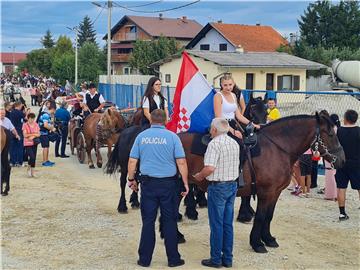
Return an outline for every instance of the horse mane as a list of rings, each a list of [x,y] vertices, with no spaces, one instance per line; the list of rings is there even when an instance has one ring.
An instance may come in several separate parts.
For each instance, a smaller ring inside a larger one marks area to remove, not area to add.
[[[111,112],[109,108],[107,109],[106,109],[104,113],[101,115],[100,122],[102,123],[103,127],[109,127],[111,126],[113,121],[111,115],[112,112]]]
[[[284,117],[278,119],[268,123],[265,125],[261,127],[260,131],[268,128],[274,126],[278,125],[282,123],[290,120],[307,119],[314,119],[315,117],[315,115],[308,115],[303,114],[299,115],[296,115]]]

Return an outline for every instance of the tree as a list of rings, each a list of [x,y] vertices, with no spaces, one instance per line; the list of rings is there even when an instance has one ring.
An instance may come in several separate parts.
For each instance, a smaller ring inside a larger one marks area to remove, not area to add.
[[[74,81],[74,77],[75,65],[74,66],[75,61],[75,57],[73,53],[69,52],[56,56],[53,61],[51,70],[52,74],[51,75],[61,83],[65,84],[65,80]]]
[[[36,49],[38,50],[33,50],[27,54],[27,59],[22,62],[21,61],[20,69],[26,69],[31,73],[37,75],[45,75],[47,76],[51,74],[52,58],[52,54],[50,49]]]
[[[348,47],[352,49],[356,49],[360,47],[360,14],[359,3],[356,1],[341,1],[337,4],[332,4],[328,1],[318,1],[314,3],[310,3],[306,10],[298,22],[301,36],[300,40],[309,46],[314,48],[319,46],[327,49],[334,47]]]
[[[79,49],[79,53],[78,57],[79,61],[79,76],[81,80],[90,81],[97,81],[100,74],[104,73],[105,67],[104,63],[105,57],[103,51],[98,48],[97,45],[91,42],[85,42],[81,48]]]
[[[138,40],[134,43],[134,48],[130,59],[130,64],[132,68],[139,70],[142,74],[146,75],[150,74],[154,74],[154,70],[149,67],[150,64],[180,52],[182,49],[177,43],[175,39],[171,38],[161,37],[157,40],[148,41]]]
[[[51,33],[50,30],[47,30],[45,35],[41,40],[41,44],[42,44],[44,48],[51,48],[55,45],[55,41],[54,41]]]
[[[82,47],[85,42],[91,42],[95,44],[96,44],[96,32],[94,29],[93,23],[91,22],[90,18],[86,15],[83,20],[79,25],[79,30],[78,43],[79,47]]]
[[[67,53],[73,52],[73,49],[71,40],[66,36],[60,35],[56,43],[56,45],[54,48],[54,53],[55,55],[59,55]]]

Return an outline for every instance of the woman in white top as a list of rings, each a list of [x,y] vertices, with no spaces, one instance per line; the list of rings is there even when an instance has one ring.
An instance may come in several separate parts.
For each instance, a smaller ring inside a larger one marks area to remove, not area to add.
[[[160,79],[156,77],[152,77],[149,81],[145,92],[142,100],[142,104],[141,106],[143,110],[143,115],[141,123],[143,125],[149,125],[150,123],[151,115],[150,115],[153,110],[157,109],[161,109],[165,111],[166,115],[166,119],[168,119],[169,115],[168,114],[168,106],[166,98],[162,95],[161,90],[161,83]]]
[[[235,95],[233,91],[235,84],[233,79],[229,73],[220,78],[220,84],[221,88],[219,92],[214,96],[214,112],[216,118],[224,118],[228,120],[230,125],[230,133],[234,136],[241,138],[242,136],[240,131],[236,127],[236,120],[246,125],[250,123],[250,122],[247,118],[243,116],[241,112]],[[261,126],[253,124],[258,130]]]

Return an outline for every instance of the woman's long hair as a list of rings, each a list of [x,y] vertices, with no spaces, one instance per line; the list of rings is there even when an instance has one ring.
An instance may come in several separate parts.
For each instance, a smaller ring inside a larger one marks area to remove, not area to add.
[[[154,92],[154,88],[153,88],[156,81],[162,81],[157,77],[151,77],[148,82],[148,84],[145,92],[141,102],[141,107],[143,104],[145,96],[147,99],[148,97],[149,103],[150,104],[153,100]],[[160,91],[158,94],[161,99],[161,100],[165,100],[165,98]]]

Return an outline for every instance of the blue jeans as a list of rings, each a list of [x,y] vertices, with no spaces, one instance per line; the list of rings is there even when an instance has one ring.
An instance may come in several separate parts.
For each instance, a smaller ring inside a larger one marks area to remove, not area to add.
[[[12,135],[10,142],[10,163],[13,164],[18,164],[22,165],[24,157],[24,151],[23,138],[21,135],[19,140]]]
[[[61,127],[61,136],[59,136],[55,143],[55,154],[58,155],[64,156],[65,154],[66,145],[68,134],[68,126],[66,123],[65,125]],[[60,141],[61,143],[61,151],[59,155],[59,151]]]
[[[210,254],[212,263],[220,265],[222,262],[226,264],[231,264],[233,256],[232,252],[233,250],[233,227],[234,207],[234,203],[237,191],[237,183],[235,182],[226,183],[224,182],[208,185],[208,212],[210,228]]]

